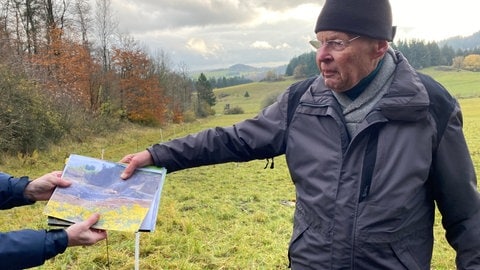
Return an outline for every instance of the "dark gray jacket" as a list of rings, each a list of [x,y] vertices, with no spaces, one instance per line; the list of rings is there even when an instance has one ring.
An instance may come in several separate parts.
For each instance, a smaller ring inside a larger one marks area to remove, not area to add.
[[[68,241],[66,230],[58,229],[48,231],[44,230],[37,230],[23,229],[18,231],[4,232],[0,233],[0,269],[4,270],[11,269],[22,269],[42,265],[46,260],[64,252],[67,247]],[[25,188],[29,183],[28,177],[15,178],[7,174],[0,172],[0,210],[21,206],[35,203],[27,199],[23,196]],[[15,221],[22,227],[29,226],[21,221]]]
[[[279,101],[265,109],[256,117],[226,128],[215,128],[162,144],[153,145],[149,150],[156,165],[166,167],[169,172],[197,166],[233,161],[246,161],[285,154],[297,195],[293,234],[289,250],[289,257],[292,269],[430,269],[433,243],[433,225],[436,201],[441,213],[447,239],[457,252],[457,265],[459,269],[480,269],[480,198],[477,190],[475,173],[462,131],[462,121],[460,109],[456,101],[435,81],[429,80],[428,91],[419,76],[401,55],[397,52],[396,69],[391,87],[359,126],[357,132],[350,138],[346,129],[342,110],[332,92],[324,86],[322,79],[295,84],[279,97]],[[287,120],[290,92],[305,90],[290,122]]]

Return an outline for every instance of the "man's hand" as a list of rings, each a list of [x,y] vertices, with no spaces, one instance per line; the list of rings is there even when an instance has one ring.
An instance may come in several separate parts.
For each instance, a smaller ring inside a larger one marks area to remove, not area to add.
[[[72,225],[66,229],[68,237],[68,246],[85,246],[92,245],[106,238],[108,233],[104,230],[102,230],[91,228],[99,219],[100,215],[97,213],[90,216],[87,220]]]
[[[61,171],[54,171],[44,175],[30,182],[26,187],[24,193],[24,197],[32,201],[37,201],[48,200],[51,196],[56,186],[63,187],[67,187],[71,185],[71,182],[60,178],[61,176]]]
[[[127,163],[129,164],[121,175],[122,180],[123,179],[128,179],[134,172],[137,168],[139,168],[150,165],[153,165],[153,160],[151,154],[146,150],[133,154],[131,154],[127,155],[120,160],[120,162]]]

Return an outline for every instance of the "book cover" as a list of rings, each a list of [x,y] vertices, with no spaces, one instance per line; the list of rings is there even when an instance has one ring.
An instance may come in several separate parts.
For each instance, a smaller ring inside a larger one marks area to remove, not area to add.
[[[142,231],[146,232],[155,230],[157,214],[167,169],[154,167],[140,168],[127,180],[121,180],[120,176],[127,164],[118,163],[79,155],[71,154],[67,161],[62,176],[73,184],[66,188],[56,188],[44,209],[44,214],[48,216],[48,224],[54,226],[67,226],[84,220],[96,212],[100,213],[100,219],[94,227],[100,229],[130,232]]]

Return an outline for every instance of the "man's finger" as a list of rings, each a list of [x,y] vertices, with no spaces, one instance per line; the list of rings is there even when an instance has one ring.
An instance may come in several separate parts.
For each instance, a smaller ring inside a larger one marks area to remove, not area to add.
[[[100,217],[100,214],[99,213],[95,213],[91,215],[88,219],[84,221],[88,227],[88,228],[92,227],[95,223],[97,223]]]
[[[126,179],[127,179],[132,175],[136,168],[136,164],[135,166],[133,163],[129,163],[123,172],[120,177],[125,180]]]

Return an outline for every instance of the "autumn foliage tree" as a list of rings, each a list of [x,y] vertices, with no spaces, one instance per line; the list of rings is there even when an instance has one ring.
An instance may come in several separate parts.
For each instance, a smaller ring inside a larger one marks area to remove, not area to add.
[[[89,110],[94,111],[98,110],[100,103],[98,89],[99,89],[98,82],[95,82],[95,77],[91,75],[99,72],[99,68],[92,57],[88,49],[82,44],[66,38],[62,37],[60,29],[54,29],[50,36],[53,37],[50,44],[46,44],[39,49],[39,53],[31,56],[31,60],[36,72],[38,80],[42,82],[46,90],[68,104],[72,103]]]
[[[118,99],[120,104],[120,108],[125,111],[126,116],[130,121],[146,124],[161,124],[166,122],[166,103],[169,101],[165,99],[163,94],[164,90],[160,85],[152,64],[147,55],[138,49],[124,50],[117,48],[113,50],[112,65],[113,69],[118,73],[120,78],[119,83],[119,92]]]
[[[480,71],[480,55],[478,54],[470,54],[465,57],[463,61],[463,68],[467,70],[476,71]]]

